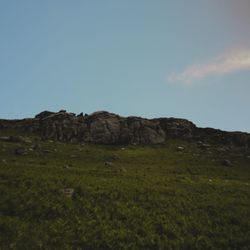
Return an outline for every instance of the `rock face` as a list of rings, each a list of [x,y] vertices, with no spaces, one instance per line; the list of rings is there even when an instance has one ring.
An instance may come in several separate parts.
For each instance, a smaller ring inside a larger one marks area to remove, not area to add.
[[[118,115],[104,111],[95,112],[89,115],[82,113],[78,115],[62,110],[58,112],[43,111],[32,119],[14,120],[0,120],[0,129],[16,128],[35,133],[39,135],[44,139],[48,139],[69,142],[81,142],[103,144],[160,144],[165,142],[169,139],[178,139],[193,140],[209,142],[216,142],[223,144],[248,148],[250,147],[250,134],[239,132],[227,132],[210,128],[198,128],[191,122],[185,119],[167,118],[148,119],[137,117],[122,117]]]
[[[91,115],[79,116],[69,113],[62,112],[50,114],[46,116],[42,115],[41,118],[35,118],[39,120],[39,126],[36,131],[44,138],[62,141],[69,141],[73,142],[77,141],[104,144],[154,144],[163,143],[165,140],[165,134],[160,125],[159,121],[144,119],[137,117],[130,117],[126,118],[110,113],[103,111],[92,113]],[[40,115],[36,116],[40,117]]]

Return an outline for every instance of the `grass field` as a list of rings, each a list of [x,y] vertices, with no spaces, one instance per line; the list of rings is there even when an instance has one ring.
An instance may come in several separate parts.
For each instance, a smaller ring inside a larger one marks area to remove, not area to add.
[[[0,141],[0,249],[115,249],[218,249],[250,249],[250,152],[242,152],[238,149],[222,150],[221,146],[211,144],[209,148],[201,148],[197,143],[171,140],[165,145],[153,146],[109,146],[70,144],[48,141],[42,141],[37,137],[30,135],[24,135],[25,140],[21,142]],[[26,155],[17,155],[13,152],[19,145],[27,149]],[[0,130],[1,136],[19,133],[15,131]],[[234,163],[232,167],[224,166],[222,162],[225,158]],[[65,194],[65,188],[71,188],[73,192],[72,198]],[[184,149],[176,150],[181,145]]]

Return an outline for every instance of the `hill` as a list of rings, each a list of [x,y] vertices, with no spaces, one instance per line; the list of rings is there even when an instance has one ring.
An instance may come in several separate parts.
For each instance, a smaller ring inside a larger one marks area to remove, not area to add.
[[[89,115],[76,115],[62,111],[57,113],[49,112],[42,112],[34,118],[19,120],[0,120],[0,249],[184,249],[249,249],[250,245],[250,197],[250,165],[249,134],[238,132],[226,132],[218,130],[197,128],[194,124],[186,120],[172,118],[146,119],[135,117],[124,118],[107,112],[100,112]]]

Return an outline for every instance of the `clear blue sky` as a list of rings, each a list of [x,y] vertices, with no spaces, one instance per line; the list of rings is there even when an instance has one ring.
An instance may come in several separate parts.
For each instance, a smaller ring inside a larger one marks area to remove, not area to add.
[[[146,117],[174,117],[187,118],[202,127],[206,126],[229,130],[241,130],[250,132],[250,0],[244,0],[154,0],[21,0],[0,0],[0,118],[16,118],[31,117],[43,110],[57,111],[63,109],[77,113],[82,112],[89,113],[99,110],[105,110],[126,116],[135,115]]]

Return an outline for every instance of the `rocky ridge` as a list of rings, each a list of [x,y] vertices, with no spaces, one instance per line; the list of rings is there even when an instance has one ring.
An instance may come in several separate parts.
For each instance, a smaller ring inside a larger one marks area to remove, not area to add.
[[[161,144],[170,139],[175,139],[194,140],[206,142],[214,142],[231,146],[237,146],[246,148],[250,148],[250,134],[241,132],[228,132],[210,128],[199,128],[191,122],[185,119],[167,118],[162,118],[148,119],[134,116],[124,117],[104,111],[95,112],[89,115],[82,113],[78,115],[62,110],[58,112],[43,111],[33,118],[18,120],[0,120],[0,129],[19,129],[31,132],[41,136],[42,138],[67,142],[78,142],[102,144]]]

